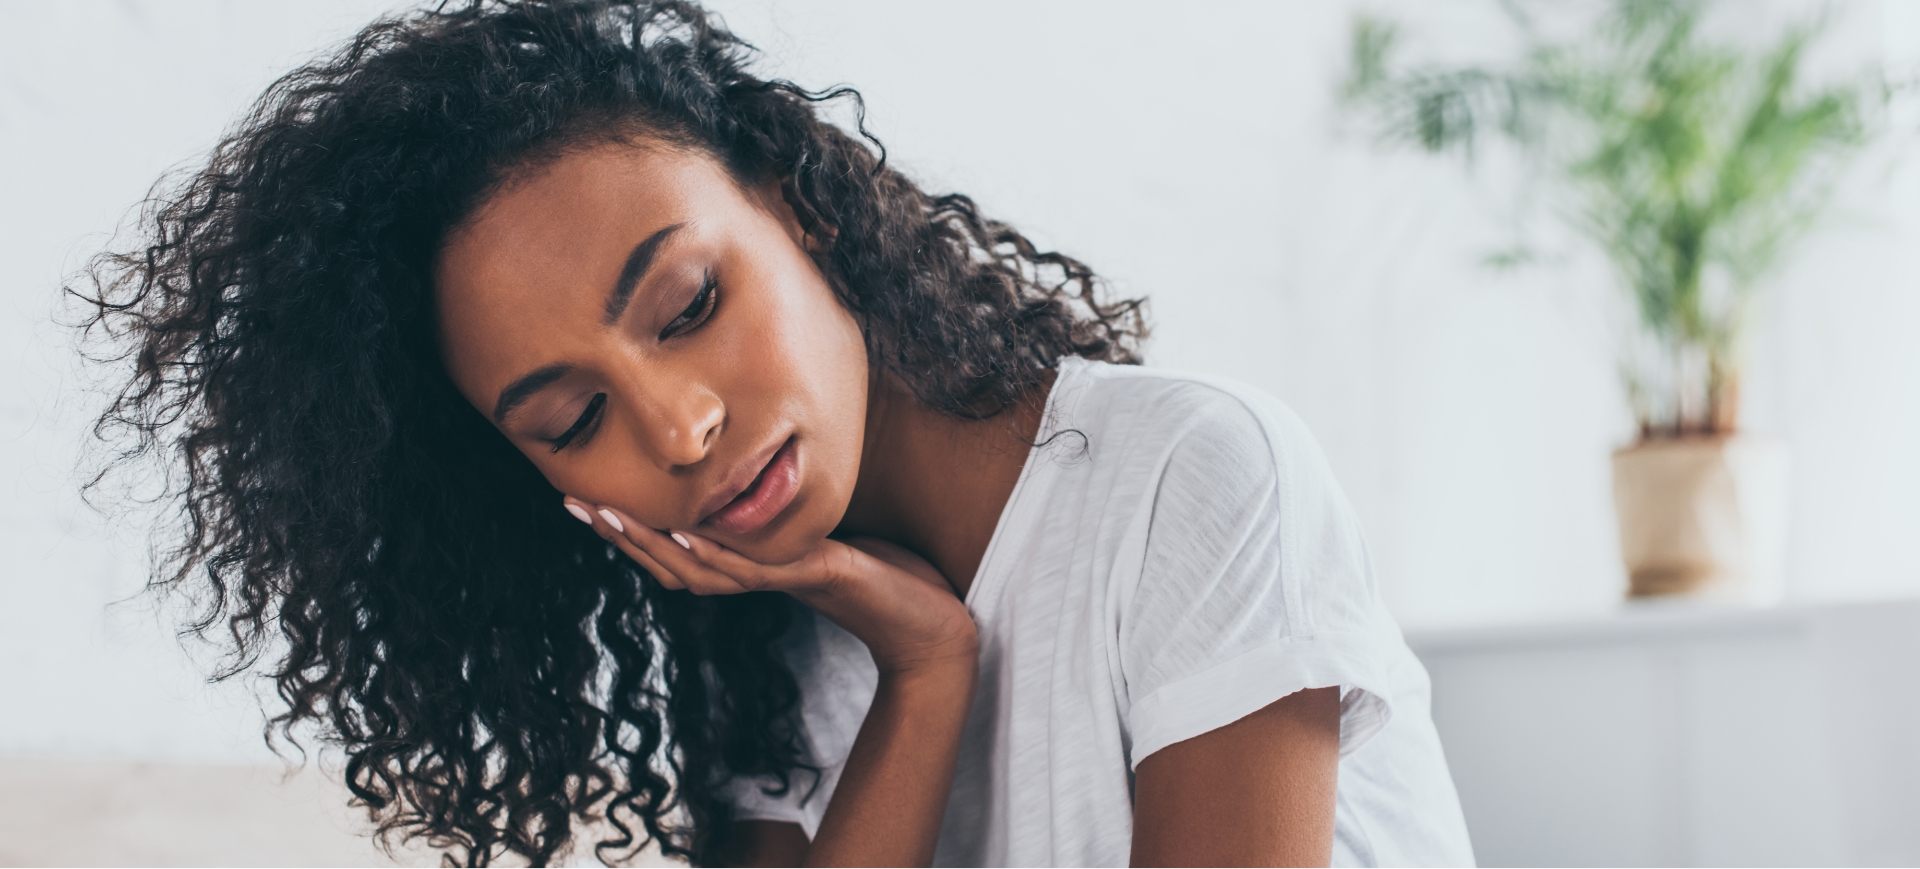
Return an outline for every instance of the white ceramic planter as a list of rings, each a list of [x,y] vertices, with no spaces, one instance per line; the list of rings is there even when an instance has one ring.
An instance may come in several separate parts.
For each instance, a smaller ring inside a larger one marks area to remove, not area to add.
[[[1785,539],[1788,516],[1789,465],[1786,444],[1774,439],[1742,435],[1647,441],[1615,452],[1613,456],[1614,490],[1623,557],[1629,574],[1629,597],[1684,595],[1754,604],[1777,603],[1784,590]]]

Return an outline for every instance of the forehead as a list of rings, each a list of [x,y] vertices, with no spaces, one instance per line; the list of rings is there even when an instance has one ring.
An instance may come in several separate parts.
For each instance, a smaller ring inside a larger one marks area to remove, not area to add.
[[[436,261],[435,289],[443,304],[476,292],[506,288],[500,278],[539,279],[578,271],[594,253],[611,253],[623,259],[628,251],[606,252],[603,245],[714,214],[737,204],[743,195],[722,166],[703,154],[657,146],[608,144],[575,151],[511,175],[448,237]]]
[[[518,374],[491,370],[552,363],[538,337],[591,327],[633,246],[660,228],[678,223],[693,226],[726,221],[746,205],[744,194],[723,167],[705,154],[662,146],[606,144],[571,152],[512,176],[450,235],[435,261],[434,291],[443,355],[462,389]]]

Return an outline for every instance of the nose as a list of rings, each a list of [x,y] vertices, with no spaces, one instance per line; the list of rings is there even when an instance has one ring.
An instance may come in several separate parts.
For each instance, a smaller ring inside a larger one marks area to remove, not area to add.
[[[641,410],[641,423],[638,427],[645,451],[662,470],[670,472],[699,463],[709,453],[725,421],[724,403],[706,385],[663,377],[659,383],[639,387],[642,399],[636,403]]]

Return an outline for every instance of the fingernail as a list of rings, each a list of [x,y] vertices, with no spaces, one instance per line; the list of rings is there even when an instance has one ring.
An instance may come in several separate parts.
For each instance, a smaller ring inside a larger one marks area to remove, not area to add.
[[[669,536],[683,547],[690,550],[691,548],[690,544],[686,538],[677,532],[674,532]]]
[[[571,502],[565,502],[564,506],[573,516],[583,522],[590,525],[592,522],[592,516],[585,508]]]
[[[619,518],[606,509],[602,509],[598,511],[600,516],[617,532],[624,532],[624,528]]]

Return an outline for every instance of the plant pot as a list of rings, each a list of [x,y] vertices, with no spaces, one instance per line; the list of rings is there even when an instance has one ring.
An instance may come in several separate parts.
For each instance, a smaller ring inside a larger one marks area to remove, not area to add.
[[[1789,464],[1786,444],[1777,440],[1742,435],[1648,440],[1613,453],[1614,491],[1623,556],[1629,577],[1628,597],[1688,596],[1757,604],[1777,603],[1784,590],[1785,541],[1788,509]]]

